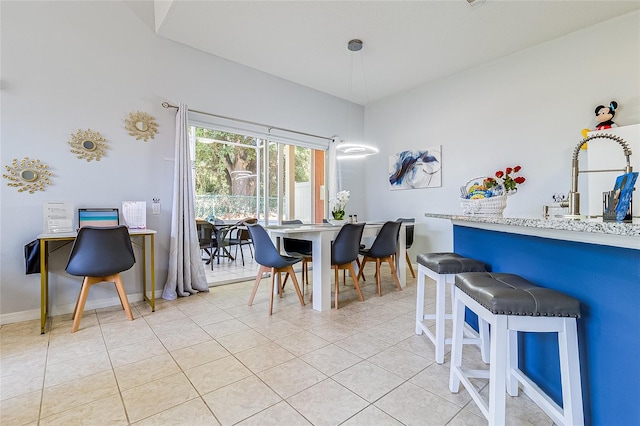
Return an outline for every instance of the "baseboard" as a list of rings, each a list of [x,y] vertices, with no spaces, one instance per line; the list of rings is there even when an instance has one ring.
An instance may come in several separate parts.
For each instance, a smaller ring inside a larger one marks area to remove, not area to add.
[[[13,323],[40,319],[40,309],[33,309],[29,310],[4,314],[0,314],[0,325],[10,324]],[[85,311],[120,305],[120,301],[118,297],[112,297],[110,298],[88,301],[85,306]],[[50,308],[50,316],[57,316],[72,313],[75,307],[75,304],[67,304],[63,305],[55,305]],[[130,303],[140,302],[144,300],[143,293],[134,293],[132,294],[128,294],[127,297]],[[156,290],[156,299],[161,298],[162,294],[162,290]]]
[[[0,325],[2,325],[20,322],[28,321],[40,318],[40,308],[31,310],[16,312],[5,314],[0,314]]]

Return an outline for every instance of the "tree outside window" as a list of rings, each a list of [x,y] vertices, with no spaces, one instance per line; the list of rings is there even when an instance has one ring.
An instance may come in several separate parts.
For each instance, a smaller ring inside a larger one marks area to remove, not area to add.
[[[256,152],[260,144],[256,138],[238,134],[197,127],[195,131],[196,139],[195,172],[196,214],[199,218],[207,219],[213,217],[225,220],[237,220],[248,217],[253,217],[258,210],[257,165],[258,158]],[[309,182],[311,173],[311,149],[295,146],[295,182]],[[269,179],[269,199],[270,211],[277,207],[277,144],[269,144],[269,171],[266,175]]]

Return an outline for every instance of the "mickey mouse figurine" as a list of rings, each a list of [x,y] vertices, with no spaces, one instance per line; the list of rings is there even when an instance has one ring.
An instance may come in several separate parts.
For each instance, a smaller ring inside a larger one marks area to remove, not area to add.
[[[595,108],[596,121],[599,122],[595,129],[598,130],[609,129],[617,126],[612,120],[615,115],[615,110],[617,109],[618,105],[616,101],[611,101],[609,106],[605,106],[601,105]]]

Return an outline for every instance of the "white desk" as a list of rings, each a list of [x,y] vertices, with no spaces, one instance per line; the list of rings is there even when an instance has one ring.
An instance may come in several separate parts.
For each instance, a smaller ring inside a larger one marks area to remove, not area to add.
[[[312,263],[313,289],[313,309],[318,311],[331,310],[331,244],[341,227],[328,224],[318,224],[316,225],[293,225],[271,226],[264,227],[275,242],[276,247],[280,248],[280,238],[287,238],[307,240],[312,241],[313,259]],[[396,259],[396,266],[401,287],[406,287],[406,224],[402,223],[399,235]],[[363,233],[363,237],[375,237],[384,223],[375,223],[366,223]]]
[[[135,243],[134,237],[140,237],[142,241],[140,245],[143,259],[142,263],[143,289],[144,299],[150,304],[152,311],[155,311],[155,264],[154,241],[157,231],[148,229],[132,229],[128,231],[133,241]],[[40,241],[41,297],[41,334],[45,333],[47,317],[49,312],[48,289],[48,265],[49,243],[55,241],[65,241],[70,242],[76,239],[77,232],[70,232],[67,233],[41,234],[37,237]],[[151,296],[147,297],[147,236],[150,240],[150,253],[149,257],[150,267],[150,284]]]

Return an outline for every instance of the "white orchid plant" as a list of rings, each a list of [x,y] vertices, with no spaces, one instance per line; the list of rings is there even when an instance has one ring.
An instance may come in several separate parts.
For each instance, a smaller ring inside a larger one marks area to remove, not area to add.
[[[341,190],[336,195],[335,202],[334,206],[332,210],[332,215],[335,220],[344,220],[345,214],[345,209],[346,205],[349,200],[350,196],[350,192],[346,190]]]

